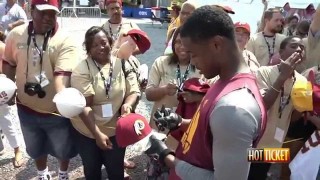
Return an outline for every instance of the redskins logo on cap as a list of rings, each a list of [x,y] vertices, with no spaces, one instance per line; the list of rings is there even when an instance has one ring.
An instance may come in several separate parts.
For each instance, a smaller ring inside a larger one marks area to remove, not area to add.
[[[145,123],[141,120],[140,121],[139,119],[135,121],[134,126],[135,133],[138,135],[142,135],[141,129],[142,131],[145,127]]]

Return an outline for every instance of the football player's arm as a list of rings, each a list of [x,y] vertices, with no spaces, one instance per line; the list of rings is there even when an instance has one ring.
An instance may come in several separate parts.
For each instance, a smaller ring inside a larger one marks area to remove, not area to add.
[[[214,172],[212,169],[212,171],[194,166],[191,164],[184,161],[178,159],[172,155],[169,155],[165,158],[165,162],[167,166],[171,168],[175,168],[175,171],[176,173],[181,179],[186,180],[193,180],[197,179],[206,180],[213,180],[214,176]]]
[[[165,164],[171,168],[175,168],[175,172],[181,179],[188,180],[201,179],[205,180],[220,179],[233,179],[246,180],[249,172],[250,164],[247,160],[247,149],[251,147],[253,140],[257,135],[257,130],[259,126],[259,123],[257,119],[261,117],[259,106],[251,94],[245,89],[236,91],[225,96],[218,102],[215,108],[210,115],[210,124],[211,132],[214,138],[212,146],[212,150],[215,155],[212,160],[215,169],[209,170],[197,167],[185,161],[179,160],[172,155],[168,155],[165,159]],[[244,99],[237,99],[234,97],[241,97]],[[230,169],[232,169],[233,173],[230,173]],[[240,103],[240,107],[236,106]],[[240,120],[239,117],[243,117]]]
[[[247,159],[247,150],[252,147],[252,143],[257,137],[260,125],[261,113],[258,104],[251,93],[249,93],[247,89],[242,89],[233,92],[221,98],[210,115],[210,126],[213,138],[212,147],[212,153],[214,156],[212,160],[214,165],[214,179],[228,179],[247,180],[251,163]]]

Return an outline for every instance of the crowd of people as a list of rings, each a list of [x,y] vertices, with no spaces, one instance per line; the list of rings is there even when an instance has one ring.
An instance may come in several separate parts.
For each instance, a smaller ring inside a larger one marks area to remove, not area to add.
[[[119,117],[125,118],[134,112],[143,92],[148,100],[154,102],[149,123],[152,128],[168,135],[165,141],[160,140],[154,136],[150,136],[150,147],[144,152],[148,155],[158,155],[160,164],[168,168],[168,179],[176,180],[201,179],[240,179],[259,180],[267,178],[271,163],[250,163],[247,159],[247,149],[252,147],[263,148],[289,148],[292,161],[311,134],[320,127],[320,119],[315,112],[302,112],[294,106],[295,98],[292,94],[295,84],[310,81],[310,74],[315,74],[315,82],[319,82],[319,71],[318,52],[320,48],[319,34],[320,28],[320,6],[315,10],[311,20],[302,19],[296,13],[288,16],[279,8],[265,9],[257,32],[252,32],[249,24],[245,22],[233,22],[229,14],[237,14],[230,7],[217,5],[198,6],[195,1],[186,1],[180,6],[173,4],[171,9],[172,17],[165,40],[166,48],[162,55],[154,60],[147,77],[142,77],[141,65],[136,55],[146,53],[152,44],[147,34],[136,24],[128,19],[122,18],[122,0],[105,0],[109,19],[101,25],[90,27],[85,34],[83,45],[86,54],[85,58],[74,41],[58,26],[57,19],[59,5],[57,0],[31,0],[31,21],[28,21],[24,11],[15,0],[8,0],[0,6],[1,27],[0,40],[0,52],[2,59],[0,70],[1,74],[15,82],[17,86],[16,94],[7,103],[0,106],[0,127],[14,150],[13,166],[18,168],[24,165],[21,143],[13,123],[14,118],[19,118],[27,153],[34,160],[39,180],[47,180],[52,179],[47,166],[47,158],[50,154],[59,160],[59,180],[68,180],[69,160],[79,154],[82,160],[85,178],[91,180],[101,180],[101,169],[104,164],[110,180],[130,178],[125,172],[125,168],[135,168],[135,163],[125,159],[126,146],[135,142],[123,145],[117,138],[117,130]],[[63,117],[52,100],[57,93],[67,88],[75,88],[85,97],[86,105],[82,112],[77,116],[70,118]],[[282,164],[280,179],[290,179],[289,164]],[[143,130],[145,126],[138,118],[134,120],[139,121],[138,126],[134,125],[133,130]]]

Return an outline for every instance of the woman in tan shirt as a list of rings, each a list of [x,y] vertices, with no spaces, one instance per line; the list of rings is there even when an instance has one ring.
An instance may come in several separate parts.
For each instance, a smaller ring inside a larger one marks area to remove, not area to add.
[[[76,145],[83,162],[84,172],[86,179],[101,179],[101,166],[105,165],[109,180],[115,180],[124,179],[124,162],[125,148],[118,146],[115,140],[115,129],[117,120],[119,116],[131,112],[133,106],[139,95],[139,87],[135,73],[130,73],[125,77],[124,72],[130,69],[123,70],[121,60],[111,55],[112,39],[105,30],[100,27],[94,26],[86,32],[84,45],[87,52],[87,58],[79,63],[72,73],[71,82],[71,86],[79,90],[86,97],[87,105],[82,113],[76,118],[72,118],[72,123],[76,130]]]
[[[193,65],[190,64],[191,57],[185,50],[182,45],[180,37],[180,27],[175,32],[173,36],[172,46],[173,54],[170,56],[162,56],[156,59],[152,66],[150,71],[148,80],[148,84],[145,91],[147,100],[155,102],[153,108],[151,115],[151,121],[150,123],[152,128],[157,128],[152,118],[155,110],[163,105],[168,108],[173,108],[174,112],[178,104],[178,100],[177,97],[178,91],[182,86],[185,80],[194,77],[200,77],[200,75]],[[171,138],[168,139],[168,144],[172,146],[169,147],[175,148],[177,144],[176,142],[170,140]]]

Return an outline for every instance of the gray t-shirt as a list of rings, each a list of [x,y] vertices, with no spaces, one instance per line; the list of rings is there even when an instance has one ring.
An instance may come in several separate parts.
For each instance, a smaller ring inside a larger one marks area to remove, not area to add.
[[[0,3],[0,16],[1,20],[0,22],[3,29],[0,30],[5,31],[9,30],[8,29],[8,26],[9,24],[17,21],[21,19],[27,22],[27,16],[24,10],[16,3],[9,9],[6,3],[2,3],[1,5]]]
[[[212,162],[214,165],[214,170],[211,171],[194,166],[184,161],[179,160],[175,167],[175,171],[180,178],[184,180],[192,180],[196,179],[207,180],[231,180],[235,179],[240,180],[247,180],[250,167],[250,162],[247,161],[247,149],[252,147],[253,140],[255,140],[259,133],[261,121],[261,112],[259,106],[252,93],[248,89],[244,88],[232,92],[226,95],[219,100],[210,115],[210,126],[213,137],[212,150],[213,157]]]

